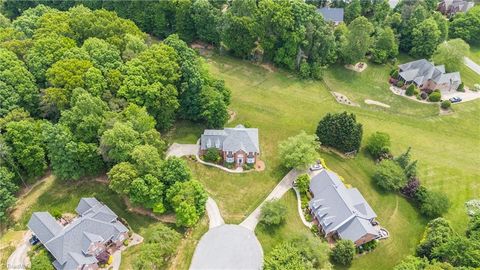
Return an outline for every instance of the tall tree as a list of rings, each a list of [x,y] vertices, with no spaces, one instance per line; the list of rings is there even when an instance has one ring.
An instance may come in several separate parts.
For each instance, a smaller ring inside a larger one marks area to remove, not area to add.
[[[345,8],[345,22],[348,24],[354,20],[362,15],[362,9],[360,0],[352,0]]]
[[[360,147],[363,131],[362,124],[357,123],[355,114],[349,114],[346,112],[334,114],[329,113],[319,122],[316,133],[321,143],[324,145],[336,148],[341,151],[344,152],[358,151]]]
[[[6,168],[7,167],[0,166],[0,220],[2,223],[8,220],[8,209],[13,206],[16,200],[15,193],[19,188],[14,184],[14,179],[15,175]]]
[[[207,0],[195,0],[195,1],[192,7],[192,17],[195,25],[197,36],[199,39],[205,42],[215,44],[219,44],[220,38],[219,26],[221,15],[221,11],[215,7]]]
[[[105,161],[110,162],[117,162],[128,161],[130,156],[131,151],[138,145],[140,144],[140,134],[132,128],[131,124],[129,123],[116,122],[112,128],[104,132],[101,137],[99,149]]]
[[[295,136],[290,137],[286,140],[279,143],[279,154],[283,165],[287,168],[305,168],[311,164],[319,158],[317,151],[320,145],[318,141],[318,137],[315,135],[310,135],[305,133],[303,130],[301,133]]]
[[[346,39],[346,43],[344,48],[342,48],[342,57],[346,63],[354,64],[364,58],[366,53],[370,47],[372,43],[372,39],[371,35],[374,29],[372,24],[365,17],[361,16],[352,21],[348,26],[348,31]]]
[[[386,63],[387,60],[396,57],[398,54],[398,47],[393,30],[389,27],[385,27],[385,28],[378,31],[374,44],[372,51],[372,61],[379,63]]]
[[[439,42],[441,32],[438,28],[437,24],[433,18],[430,18],[425,20],[418,25],[413,29],[412,36],[412,47],[410,51],[410,54],[417,57],[426,57],[428,58],[432,56]]]
[[[468,54],[470,47],[466,42],[461,39],[452,39],[439,45],[438,46],[433,56],[433,61],[434,59],[435,64],[444,64],[447,71],[452,72],[457,71],[463,64],[463,58]]]
[[[480,6],[476,5],[476,6],[472,8],[466,13],[457,13],[453,18],[450,24],[450,28],[449,29],[451,38],[460,38],[471,44],[480,44],[480,29],[478,26],[480,23]]]

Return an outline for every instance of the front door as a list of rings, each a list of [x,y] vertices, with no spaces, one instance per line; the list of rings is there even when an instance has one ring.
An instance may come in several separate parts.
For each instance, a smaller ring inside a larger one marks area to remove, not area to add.
[[[238,165],[242,165],[243,163],[243,158],[238,158]]]

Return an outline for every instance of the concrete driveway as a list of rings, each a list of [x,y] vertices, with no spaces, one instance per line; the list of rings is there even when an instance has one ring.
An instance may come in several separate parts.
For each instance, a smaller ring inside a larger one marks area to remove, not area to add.
[[[27,254],[31,247],[29,240],[32,235],[32,233],[29,229],[25,234],[21,243],[17,248],[10,256],[7,261],[7,269],[10,270],[23,270],[30,266],[30,262],[29,259],[28,254]]]
[[[464,57],[464,64],[468,67],[475,72],[480,75],[480,65],[474,62],[474,61],[467,57]]]
[[[167,157],[173,156],[178,157],[193,155],[197,155],[199,152],[199,145],[195,144],[183,144],[173,143],[169,148],[167,151],[166,156]]]
[[[209,219],[209,229],[211,229],[222,225],[225,224],[225,223],[220,213],[218,206],[214,200],[210,197],[208,197],[206,204],[206,209]]]

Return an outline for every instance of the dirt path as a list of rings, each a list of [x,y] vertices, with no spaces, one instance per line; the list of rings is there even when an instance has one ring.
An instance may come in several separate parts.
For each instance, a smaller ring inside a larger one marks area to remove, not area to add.
[[[18,221],[25,211],[30,208],[45,191],[50,188],[54,181],[55,177],[50,174],[48,174],[38,182],[20,195],[18,200],[12,211],[11,216],[14,221]]]
[[[368,99],[366,99],[363,101],[367,104],[371,105],[375,105],[387,108],[390,108],[390,105],[377,101]]]

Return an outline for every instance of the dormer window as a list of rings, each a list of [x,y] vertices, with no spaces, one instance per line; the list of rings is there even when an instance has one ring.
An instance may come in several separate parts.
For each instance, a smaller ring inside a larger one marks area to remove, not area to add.
[[[213,145],[212,144],[210,139],[207,140],[207,146],[206,144],[207,148],[209,148]]]

